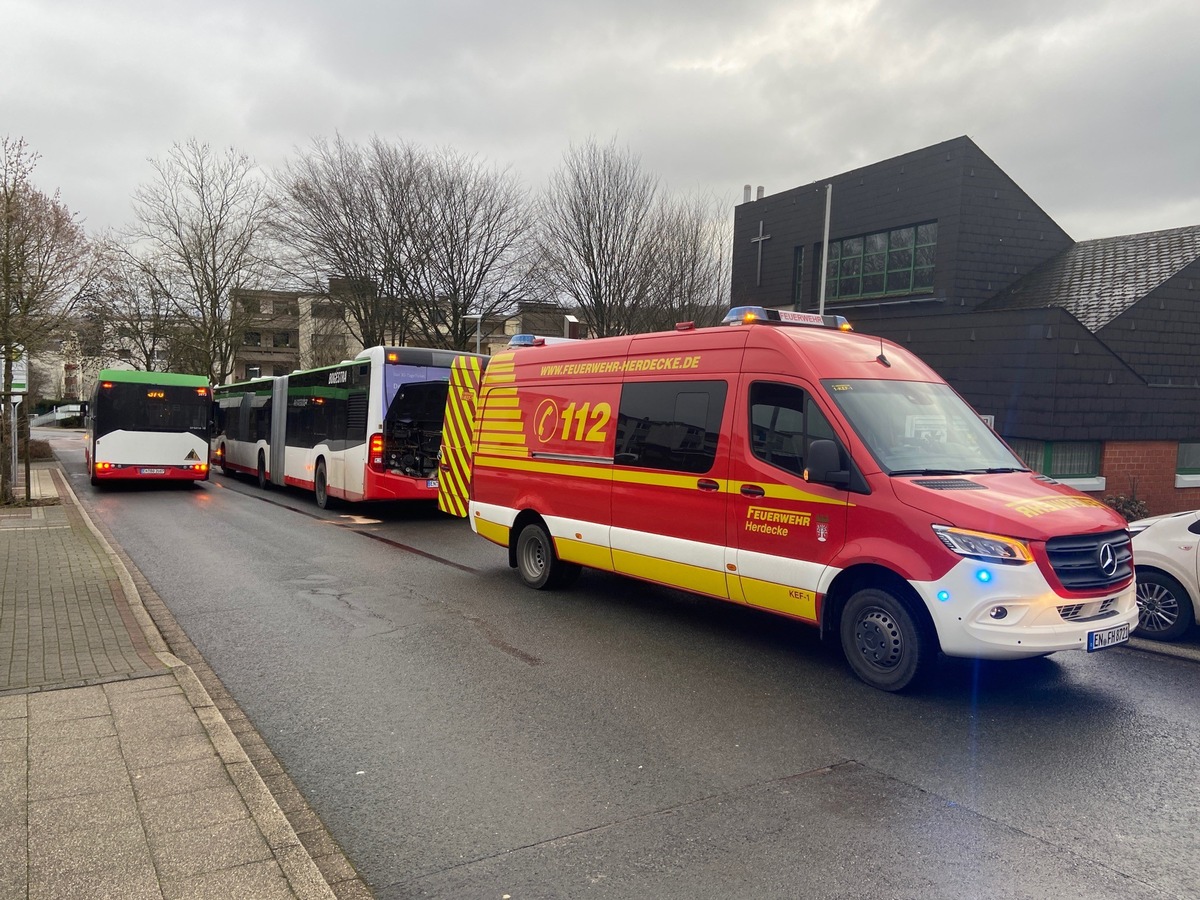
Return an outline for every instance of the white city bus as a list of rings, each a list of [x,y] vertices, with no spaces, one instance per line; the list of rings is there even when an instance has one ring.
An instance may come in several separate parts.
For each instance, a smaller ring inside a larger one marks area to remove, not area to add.
[[[474,354],[434,349],[380,346],[366,349],[354,359],[330,366],[214,388],[216,423],[212,458],[227,474],[244,473],[256,476],[260,486],[286,485],[314,491],[318,505],[324,509],[333,498],[348,501],[438,499],[438,456],[452,361],[467,356],[482,370],[487,358]]]
[[[123,370],[101,370],[86,411],[85,461],[92,485],[115,480],[156,480],[195,481],[208,479],[209,440],[212,406],[208,379],[202,376]]]

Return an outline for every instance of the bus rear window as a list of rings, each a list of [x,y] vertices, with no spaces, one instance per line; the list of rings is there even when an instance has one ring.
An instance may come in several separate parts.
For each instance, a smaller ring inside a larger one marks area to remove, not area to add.
[[[94,418],[97,424],[96,437],[118,430],[133,431],[157,431],[168,432],[189,431],[207,439],[211,404],[207,394],[201,396],[194,387],[114,382],[111,387],[98,390]]]

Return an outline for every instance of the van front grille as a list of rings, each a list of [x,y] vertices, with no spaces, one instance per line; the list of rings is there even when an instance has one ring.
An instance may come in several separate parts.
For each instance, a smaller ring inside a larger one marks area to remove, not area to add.
[[[1052,538],[1046,544],[1049,560],[1062,585],[1067,589],[1080,591],[1103,590],[1126,582],[1133,574],[1131,539],[1126,531],[1116,531],[1097,535],[1077,535]]]

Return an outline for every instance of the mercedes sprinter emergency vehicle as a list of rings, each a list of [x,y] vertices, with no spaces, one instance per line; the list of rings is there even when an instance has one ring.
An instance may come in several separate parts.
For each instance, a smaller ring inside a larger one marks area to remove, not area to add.
[[[585,566],[763,609],[810,623],[840,644],[852,669],[864,682],[884,690],[901,690],[927,677],[938,655],[1015,660],[1070,649],[1097,651],[1126,641],[1137,619],[1131,545],[1125,521],[1106,505],[1029,469],[939,375],[900,345],[849,331],[841,318],[746,307],[732,310],[721,327],[695,329],[685,322],[676,331],[523,347],[494,355],[478,388],[456,379],[442,443],[458,471],[444,473],[444,490],[458,492],[442,508],[467,514],[474,532],[508,549],[510,563],[530,587],[565,587]]]

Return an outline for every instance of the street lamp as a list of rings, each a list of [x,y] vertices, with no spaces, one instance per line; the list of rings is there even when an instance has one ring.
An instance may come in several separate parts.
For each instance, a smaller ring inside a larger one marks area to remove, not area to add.
[[[481,350],[481,326],[483,314],[464,314],[464,318],[469,319],[474,319],[476,323],[475,334],[475,350],[476,354],[480,354]]]

